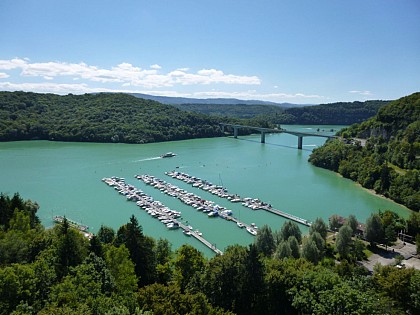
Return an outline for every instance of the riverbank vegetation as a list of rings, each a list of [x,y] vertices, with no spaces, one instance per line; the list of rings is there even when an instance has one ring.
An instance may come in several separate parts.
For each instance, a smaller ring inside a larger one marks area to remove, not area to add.
[[[314,150],[310,157],[309,161],[317,166],[329,169],[360,183],[364,187],[370,189],[408,207],[413,210],[420,211],[420,93],[416,93],[395,101],[381,108],[376,116],[360,124],[356,124],[339,132],[340,140],[327,141],[323,146]]]
[[[0,253],[9,253],[0,257],[0,314],[234,314],[417,314],[420,310],[420,271],[408,268],[399,269],[392,266],[376,266],[372,276],[354,261],[363,259],[364,242],[354,237],[355,218],[350,218],[340,227],[335,242],[331,237],[327,224],[321,219],[317,219],[310,229],[309,235],[303,236],[296,223],[288,222],[274,232],[267,226],[262,227],[254,243],[249,246],[234,245],[227,248],[224,255],[206,259],[200,251],[188,245],[184,245],[174,251],[167,240],[156,240],[143,234],[141,225],[134,216],[116,231],[103,225],[90,240],[69,226],[66,221],[46,231],[36,218],[37,203],[25,201],[17,194],[12,197],[1,194],[0,199],[1,224],[0,229]],[[399,224],[395,216],[381,214],[379,218],[379,231],[389,222]],[[411,224],[418,229],[420,225],[415,219]]]

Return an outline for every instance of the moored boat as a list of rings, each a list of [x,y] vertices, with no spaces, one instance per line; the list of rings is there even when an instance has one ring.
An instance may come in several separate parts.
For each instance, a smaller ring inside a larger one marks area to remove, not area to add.
[[[237,226],[240,228],[244,228],[245,226],[243,223],[239,222],[237,222]]]
[[[254,236],[258,235],[257,234],[257,231],[251,227],[247,227],[246,229],[248,232]]]

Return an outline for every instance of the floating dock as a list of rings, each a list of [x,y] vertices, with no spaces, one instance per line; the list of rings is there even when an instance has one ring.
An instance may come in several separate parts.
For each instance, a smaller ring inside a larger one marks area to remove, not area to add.
[[[168,221],[174,223],[185,232],[196,239],[217,254],[222,256],[223,252],[217,248],[207,240],[197,231],[193,231],[191,227],[185,225],[177,220],[181,213],[170,209],[160,202],[155,200],[150,196],[146,194],[141,190],[136,188],[132,185],[126,184],[124,178],[113,177],[109,178],[104,178],[101,180],[111,187],[112,187],[116,190],[128,200],[136,202],[137,205],[145,210],[154,217],[165,217],[166,220],[160,222],[164,222]],[[151,213],[157,214],[155,216]]]
[[[242,202],[242,206],[243,205],[254,210],[263,210],[285,218],[306,226],[310,227],[312,223],[307,220],[285,212],[277,209],[272,208],[271,204],[262,201],[258,199],[252,198],[242,198],[237,194],[229,194],[227,189],[219,185],[215,185],[208,181],[185,173],[176,171],[166,172],[165,174],[175,179],[181,180],[188,184],[190,184],[194,187],[198,188],[218,196],[222,198],[225,198],[232,202]]]
[[[160,179],[154,176],[145,174],[143,175],[136,175],[135,178],[141,180],[145,183],[152,186],[156,189],[158,189],[163,193],[178,198],[181,202],[194,208],[198,211],[201,211],[206,214],[210,217],[220,217],[223,219],[236,223],[239,227],[243,228],[253,236],[257,235],[258,229],[254,223],[250,225],[240,221],[236,218],[231,215],[232,211],[218,205],[215,205],[213,201],[206,200],[192,193],[190,193],[174,185]]]

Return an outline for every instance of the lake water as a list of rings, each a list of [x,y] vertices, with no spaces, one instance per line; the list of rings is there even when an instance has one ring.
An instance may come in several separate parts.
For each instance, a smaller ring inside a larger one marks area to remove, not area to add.
[[[286,219],[263,211],[254,211],[239,204],[234,204],[165,175],[165,171],[178,170],[224,186],[232,193],[236,193],[243,197],[253,197],[271,203],[273,207],[311,221],[321,216],[327,223],[330,215],[335,213],[345,216],[353,213],[362,223],[373,211],[390,209],[405,217],[409,216],[409,210],[388,200],[373,195],[349,180],[343,178],[332,172],[312,166],[307,161],[312,149],[323,144],[326,138],[308,137],[303,140],[304,150],[297,150],[297,137],[286,134],[266,135],[266,143],[261,145],[259,134],[235,139],[231,137],[180,141],[140,145],[124,144],[70,143],[41,141],[31,141],[0,143],[0,191],[11,196],[17,191],[25,199],[32,199],[40,204],[38,215],[46,227],[53,225],[52,215],[62,215],[90,226],[91,231],[96,232],[102,224],[115,229],[128,222],[131,215],[136,215],[146,234],[156,238],[168,238],[175,248],[185,243],[189,243],[201,250],[207,255],[211,255],[211,251],[194,239],[184,236],[180,230],[170,231],[162,224],[102,182],[103,177],[119,176],[173,209],[181,211],[183,220],[202,232],[204,237],[221,249],[236,243],[244,245],[253,242],[253,236],[231,223],[219,218],[210,218],[174,198],[170,197],[134,178],[138,174],[148,174],[153,175],[233,210],[236,217],[249,224],[253,222],[260,226],[267,224],[274,230],[280,229]],[[287,126],[287,129],[315,132],[318,126]],[[172,150],[178,156],[163,159],[158,156]],[[327,130],[333,128],[337,130],[338,126],[319,126]],[[307,228],[300,225],[302,232],[307,232]]]

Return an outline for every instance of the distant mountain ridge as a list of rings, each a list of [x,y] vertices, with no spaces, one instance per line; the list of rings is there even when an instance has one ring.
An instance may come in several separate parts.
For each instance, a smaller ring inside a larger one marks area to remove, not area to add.
[[[267,101],[255,100],[243,100],[232,98],[209,98],[203,99],[195,98],[177,97],[161,96],[157,96],[139,93],[128,93],[134,96],[140,98],[157,101],[161,103],[170,105],[193,104],[209,104],[232,105],[271,105],[286,108],[308,106],[316,105],[314,104],[303,104],[283,103],[279,103]]]

